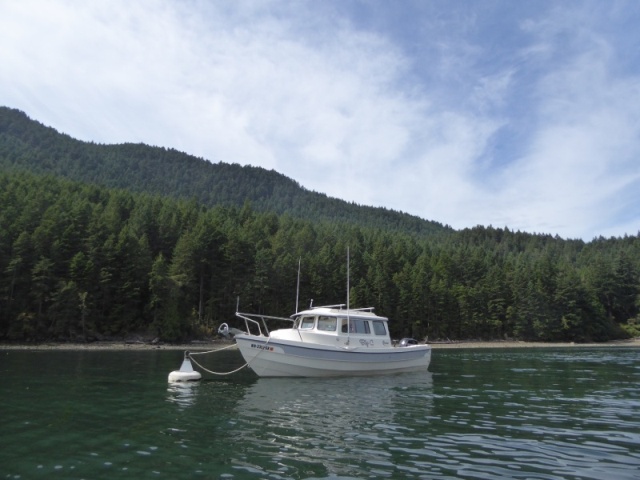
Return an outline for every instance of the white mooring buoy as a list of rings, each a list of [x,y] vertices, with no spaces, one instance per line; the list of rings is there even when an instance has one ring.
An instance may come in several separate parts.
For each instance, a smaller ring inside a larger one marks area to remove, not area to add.
[[[189,352],[185,350],[184,359],[181,366],[179,370],[173,371],[169,373],[168,378],[168,382],[180,382],[197,381],[201,379],[201,374],[193,369],[189,356]]]

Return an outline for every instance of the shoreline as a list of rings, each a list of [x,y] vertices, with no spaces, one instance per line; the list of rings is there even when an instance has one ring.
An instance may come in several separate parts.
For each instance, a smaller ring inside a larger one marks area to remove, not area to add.
[[[587,343],[565,342],[538,342],[510,340],[506,341],[474,341],[470,340],[457,342],[443,343],[431,343],[432,349],[465,348],[591,348],[624,347],[640,347],[640,338],[632,338],[634,339],[615,340],[597,343],[593,342]]]
[[[149,351],[153,350],[182,351],[189,350],[198,351],[217,350],[230,346],[234,342],[227,340],[213,340],[193,342],[186,344],[172,344],[118,341],[83,343],[44,342],[40,343],[0,343],[0,351],[5,350],[67,350],[80,351],[84,350],[93,351],[107,350],[118,351]],[[505,341],[455,341],[443,343],[430,343],[432,349],[475,349],[498,348],[586,348],[621,347],[640,347],[640,337],[631,339],[617,340],[599,343],[551,342]]]

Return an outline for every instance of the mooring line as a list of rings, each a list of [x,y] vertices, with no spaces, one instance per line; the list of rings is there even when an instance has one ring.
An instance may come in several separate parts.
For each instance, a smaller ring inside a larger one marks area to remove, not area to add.
[[[224,350],[234,347],[238,346],[237,345],[236,343],[231,343],[233,344],[221,348],[203,352],[190,352],[190,356],[193,355],[199,355],[213,353]]]
[[[229,372],[216,372],[208,369],[199,364],[194,358],[190,358],[194,355],[201,355],[205,354],[214,353],[234,347],[237,347],[237,343],[234,344],[218,349],[205,352],[197,352],[193,353],[189,352],[189,358],[200,368],[204,371],[213,375],[221,376],[225,376],[230,375],[239,371],[249,366],[251,362],[261,354],[264,350],[262,349],[248,362],[236,369]],[[272,337],[267,337],[267,341],[263,344],[266,346],[269,342]]]

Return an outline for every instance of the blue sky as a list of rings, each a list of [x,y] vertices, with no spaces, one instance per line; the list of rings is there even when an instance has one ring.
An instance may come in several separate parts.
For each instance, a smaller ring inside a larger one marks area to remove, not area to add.
[[[426,1],[284,1],[106,0],[97,2],[52,0],[3,0],[0,4],[0,104],[25,111],[30,117],[79,139],[103,143],[140,142],[177,149],[216,162],[250,164],[276,170],[310,189],[364,205],[383,206],[460,228],[483,225],[590,240],[598,236],[637,235],[640,230],[640,27],[640,1]]]

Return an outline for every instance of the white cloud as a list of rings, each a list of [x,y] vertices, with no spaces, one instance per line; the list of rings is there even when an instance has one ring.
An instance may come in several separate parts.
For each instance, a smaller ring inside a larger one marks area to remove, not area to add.
[[[379,30],[351,20],[335,3],[215,2],[158,0],[93,2],[28,0],[0,3],[0,104],[22,109],[34,118],[78,138],[108,143],[139,142],[175,148],[210,160],[259,165],[285,174],[308,188],[352,201],[403,210],[459,228],[481,224],[588,238],[598,234],[633,232],[639,213],[629,214],[638,180],[639,71],[614,72],[619,59],[614,39],[596,27],[603,21],[601,13],[551,4],[513,19],[524,27],[519,37],[483,41],[483,37],[500,38],[486,22],[493,21],[471,2],[460,17],[435,15],[447,6],[429,6],[429,16],[415,18],[420,34],[408,48],[404,31]]]
[[[611,45],[595,33],[572,58],[549,70],[542,76],[538,85],[536,108],[530,113],[536,117],[537,127],[531,136],[528,152],[505,171],[504,183],[510,186],[496,198],[498,202],[507,204],[505,222],[514,227],[530,230],[532,225],[536,225],[539,232],[553,232],[565,236],[577,236],[589,239],[600,234],[637,233],[629,230],[610,228],[610,221],[619,215],[620,195],[633,184],[640,188],[640,164],[636,161],[640,150],[640,78],[612,77]],[[635,211],[635,221],[640,220],[640,212]],[[579,36],[584,42],[587,36],[583,33]],[[549,40],[545,37],[544,44],[549,46]],[[557,44],[552,48],[562,48]]]

